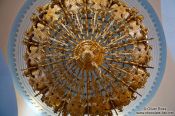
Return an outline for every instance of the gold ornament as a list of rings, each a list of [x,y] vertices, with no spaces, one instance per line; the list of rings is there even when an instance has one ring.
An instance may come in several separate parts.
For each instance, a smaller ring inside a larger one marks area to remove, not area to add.
[[[125,3],[119,0],[52,0],[52,2],[46,5],[37,8],[38,13],[31,16],[32,26],[26,33],[26,36],[23,41],[26,46],[25,59],[27,67],[24,71],[24,74],[27,78],[34,91],[38,92],[35,96],[42,94],[41,100],[49,106],[53,108],[55,113],[65,115],[69,114],[73,116],[85,115],[85,114],[94,116],[97,115],[103,116],[104,115],[113,115],[111,110],[115,110],[115,112],[122,111],[123,107],[128,105],[133,100],[135,100],[136,94],[141,95],[136,91],[144,86],[149,76],[150,76],[146,68],[153,68],[147,65],[151,59],[151,47],[148,43],[149,40],[147,36],[148,30],[143,24],[143,16],[139,15],[137,9],[128,7]]]

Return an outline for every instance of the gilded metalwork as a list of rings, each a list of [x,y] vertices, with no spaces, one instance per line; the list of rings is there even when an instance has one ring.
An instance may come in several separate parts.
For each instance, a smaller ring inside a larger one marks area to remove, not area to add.
[[[122,111],[123,107],[128,105],[133,100],[135,100],[137,95],[141,96],[137,91],[138,89],[143,88],[149,76],[150,76],[146,68],[154,68],[148,65],[151,59],[151,46],[149,46],[148,30],[143,24],[144,17],[138,14],[137,9],[128,7],[125,3],[119,0],[52,0],[49,4],[37,8],[38,13],[31,16],[32,26],[26,33],[23,41],[26,46],[26,52],[24,58],[28,67],[24,70],[24,74],[27,78],[34,91],[38,92],[36,96],[41,94],[42,96],[41,100],[49,106],[53,108],[55,113],[65,115],[69,114],[73,116],[84,115],[113,115],[112,111],[113,109],[117,115],[117,112]]]

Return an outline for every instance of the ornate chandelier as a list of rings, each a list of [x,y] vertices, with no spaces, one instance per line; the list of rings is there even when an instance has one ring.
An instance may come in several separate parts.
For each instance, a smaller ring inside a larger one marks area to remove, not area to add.
[[[123,107],[128,105],[131,101],[136,99],[136,94],[140,95],[137,91],[138,89],[143,88],[149,76],[150,76],[146,68],[154,68],[148,65],[151,59],[150,52],[152,47],[148,45],[149,38],[147,37],[148,29],[143,24],[144,17],[138,14],[138,10],[134,8],[130,8],[123,2],[119,0],[52,0],[49,4],[37,8],[38,13],[34,14],[31,18],[32,24],[31,28],[26,33],[23,41],[26,46],[26,50],[24,58],[28,67],[24,70],[24,74],[27,78],[34,91],[38,92],[36,96],[41,94],[42,96],[41,100],[49,106],[53,108],[55,113],[66,115],[78,116],[79,115],[113,115],[112,111],[113,109],[117,115],[118,110],[122,111]]]

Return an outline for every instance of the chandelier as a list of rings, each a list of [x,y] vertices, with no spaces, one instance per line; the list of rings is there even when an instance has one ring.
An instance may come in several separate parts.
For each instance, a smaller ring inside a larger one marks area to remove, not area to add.
[[[144,26],[143,22],[144,18],[137,9],[128,7],[126,3],[120,0],[52,0],[51,2],[43,6],[37,7],[37,13],[34,13],[31,17],[32,25],[26,32],[23,42],[26,47],[24,58],[28,67],[23,70],[23,72],[35,92],[37,92],[36,96],[42,95],[41,100],[50,107],[53,108],[54,112],[59,114],[67,115],[69,114],[73,116],[86,115],[101,115],[99,116],[108,115],[113,115],[112,110],[117,114],[123,110],[123,107],[129,105],[131,101],[136,100],[136,96],[143,96],[137,92],[138,89],[143,88],[150,75],[147,69],[152,67],[148,65],[151,59],[150,53],[152,48],[149,44],[149,40],[153,39],[148,37],[148,28]]]

